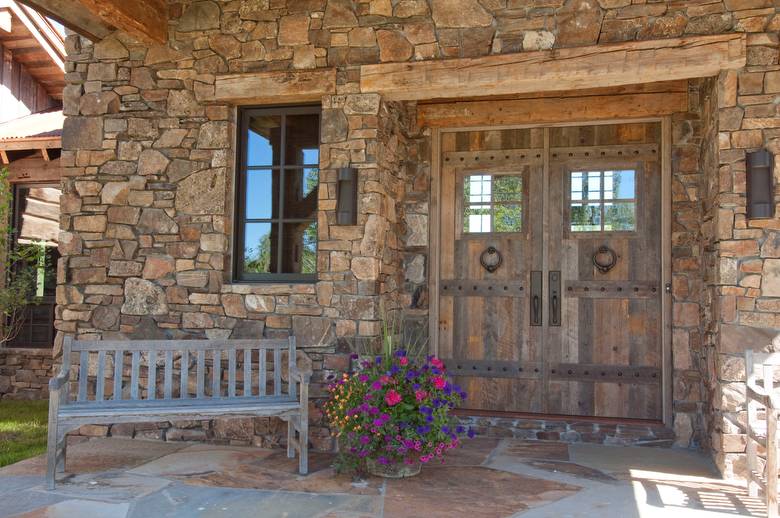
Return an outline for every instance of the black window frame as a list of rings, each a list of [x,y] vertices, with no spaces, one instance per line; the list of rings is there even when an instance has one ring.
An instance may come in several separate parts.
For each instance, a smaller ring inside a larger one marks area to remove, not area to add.
[[[319,206],[318,199],[313,218],[284,218],[284,199],[285,171],[292,170],[320,169],[319,164],[286,164],[286,115],[309,115],[316,114],[318,118],[318,157],[321,141],[322,105],[295,105],[293,106],[247,106],[238,108],[238,126],[240,132],[237,139],[238,167],[236,173],[235,192],[233,266],[232,283],[315,283],[318,279],[316,265],[314,273],[260,273],[244,271],[245,227],[247,223],[258,222],[269,223],[279,226],[279,238],[277,263],[281,269],[284,238],[284,227],[286,223],[291,223],[311,221],[318,223],[317,211]],[[280,134],[280,151],[278,164],[252,166],[248,165],[248,140],[249,122],[252,117],[261,115],[278,115],[282,117],[282,126]],[[263,170],[280,171],[279,191],[275,193],[279,198],[279,214],[277,218],[246,218],[246,201],[247,173],[252,170]],[[317,238],[316,256],[319,251]],[[320,175],[316,191],[319,190]]]

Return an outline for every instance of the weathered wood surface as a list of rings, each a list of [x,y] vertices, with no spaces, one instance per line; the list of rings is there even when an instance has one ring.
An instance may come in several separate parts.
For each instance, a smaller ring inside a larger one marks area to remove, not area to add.
[[[778,518],[778,470],[779,466],[778,455],[778,424],[780,404],[780,389],[777,385],[777,371],[780,364],[780,353],[756,353],[748,348],[745,353],[746,375],[746,426],[747,486],[750,497],[756,497],[762,492],[766,505],[768,518]],[[764,457],[763,462],[759,460],[760,455]]]
[[[93,41],[97,41],[110,35],[114,30],[112,25],[87,9],[73,7],[73,0],[17,0],[21,3],[29,6],[36,10],[61,23],[66,27],[83,36]]]
[[[206,101],[227,102],[239,104],[285,103],[319,101],[323,95],[334,94],[336,90],[336,72],[334,68],[311,70],[291,70],[219,75],[216,79],[214,95],[205,99]]]
[[[476,129],[442,133],[441,150],[440,254],[437,283],[439,353],[456,379],[469,393],[468,409],[660,420],[662,408],[661,320],[660,221],[660,123],[622,123],[581,126],[517,129]],[[574,170],[610,170],[636,168],[637,231],[631,232],[572,233],[569,229],[569,173]],[[467,174],[523,174],[523,230],[510,233],[463,234],[462,225],[464,204],[463,182]],[[530,325],[533,290],[530,274],[535,271],[546,280],[549,272],[560,272],[560,325],[551,322],[551,300],[547,282],[540,293],[541,326]],[[594,251],[604,243],[613,247],[619,256],[618,266],[606,274],[599,273],[591,261]],[[486,272],[478,258],[489,245],[503,253],[504,263],[493,273]]]
[[[711,36],[700,36],[620,43],[461,59],[366,65],[361,66],[361,92],[381,92],[388,100],[415,100],[515,94],[603,87],[714,76],[724,69],[742,68],[746,62],[746,37],[743,33]]]
[[[212,340],[74,341],[68,336],[64,342],[62,371],[50,382],[49,444],[47,482],[53,488],[59,461],[64,462],[65,444],[63,440],[66,433],[84,424],[104,424],[185,419],[208,419],[227,416],[278,416],[288,420],[288,435],[295,440],[294,446],[300,455],[299,470],[302,475],[307,471],[307,432],[308,386],[310,374],[297,370],[295,339],[281,340]],[[268,367],[273,371],[273,395],[268,395],[265,385]],[[77,389],[76,397],[72,401],[69,391],[71,383]],[[78,357],[78,368],[71,369],[72,356]],[[282,351],[287,353],[288,364],[282,365]],[[268,353],[273,355],[273,363],[269,366],[266,360]],[[178,383],[174,383],[177,364],[179,368]],[[253,379],[258,379],[260,384],[254,391]],[[281,376],[284,368],[288,371],[286,380]],[[141,379],[145,372],[147,382],[142,386]],[[207,384],[208,366],[212,377]],[[190,362],[195,362],[196,369],[190,369]],[[107,379],[108,372],[113,372],[113,379]],[[71,374],[77,374],[77,379],[70,380]]]
[[[686,111],[688,106],[688,81],[668,81],[638,85],[630,85],[618,88],[581,90],[569,92],[550,93],[542,96],[536,95],[532,98],[520,98],[466,101],[419,104],[417,114],[417,122],[420,127],[449,127],[534,124],[628,118],[641,118],[665,115]]]
[[[85,9],[101,19],[106,23],[121,30],[142,41],[152,44],[158,44],[167,42],[168,28],[168,14],[167,3],[163,0],[77,0],[81,5],[73,6],[71,2],[71,10]]]

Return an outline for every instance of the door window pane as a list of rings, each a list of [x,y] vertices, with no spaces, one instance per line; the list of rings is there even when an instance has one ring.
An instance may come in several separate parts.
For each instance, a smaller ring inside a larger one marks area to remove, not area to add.
[[[476,174],[463,177],[463,195],[464,205],[462,217],[462,229],[464,233],[489,233],[522,232],[522,208],[523,194],[522,175],[502,175]]]
[[[592,232],[631,231],[636,230],[636,170],[607,170],[603,171],[572,171],[569,178],[570,212],[570,231],[575,232]]]

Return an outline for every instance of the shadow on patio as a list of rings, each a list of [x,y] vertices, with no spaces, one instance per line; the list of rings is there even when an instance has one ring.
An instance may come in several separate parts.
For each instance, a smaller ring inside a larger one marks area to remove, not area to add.
[[[354,481],[348,476],[336,474],[331,466],[332,454],[312,453],[311,474],[303,478],[296,473],[296,461],[287,459],[284,451],[187,443],[168,443],[112,438],[91,440],[70,445],[67,478],[61,479],[56,491],[46,491],[43,484],[44,458],[37,457],[0,470],[0,516],[95,517],[219,516],[302,517],[541,517],[648,517],[765,516],[760,500],[748,498],[745,488],[717,479],[709,459],[691,451],[481,438],[467,442],[464,448],[450,456],[446,464],[426,466],[418,477],[404,480],[371,479]]]

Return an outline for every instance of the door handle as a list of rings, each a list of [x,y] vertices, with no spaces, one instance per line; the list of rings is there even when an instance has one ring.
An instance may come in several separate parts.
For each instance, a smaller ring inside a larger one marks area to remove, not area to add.
[[[540,300],[538,295],[534,295],[532,305],[533,303],[533,308],[532,321],[537,325],[539,325],[535,323],[540,320],[539,315],[539,310]]]
[[[561,326],[561,309],[560,305],[561,275],[561,271],[549,271],[549,287],[550,307],[549,326]]]
[[[531,286],[530,295],[531,299],[530,310],[530,326],[541,326],[542,324],[541,304],[542,296],[542,271],[531,271]]]

